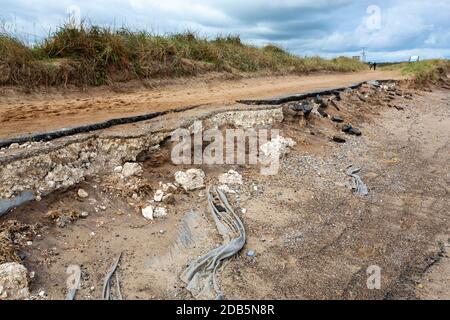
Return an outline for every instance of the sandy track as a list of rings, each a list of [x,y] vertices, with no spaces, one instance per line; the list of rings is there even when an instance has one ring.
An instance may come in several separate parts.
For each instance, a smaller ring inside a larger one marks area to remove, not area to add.
[[[233,103],[240,99],[265,98],[308,91],[349,85],[358,82],[376,79],[397,79],[401,77],[397,72],[373,71],[365,71],[357,73],[317,75],[305,76],[261,77],[248,79],[219,81],[198,81],[190,79],[183,83],[155,89],[140,89],[126,93],[116,93],[104,88],[90,90],[89,92],[71,93],[19,95],[14,94],[0,97],[0,139],[93,123],[113,118],[143,114],[196,104],[225,105]]]

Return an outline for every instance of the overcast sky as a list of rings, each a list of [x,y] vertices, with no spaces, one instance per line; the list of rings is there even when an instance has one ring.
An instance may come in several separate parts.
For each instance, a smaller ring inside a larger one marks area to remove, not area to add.
[[[431,1],[413,0],[352,0],[194,0],[83,0],[79,1],[61,0],[56,1],[22,0],[0,0],[0,26],[14,33],[26,41],[32,42],[40,39],[66,20],[69,12],[79,13],[83,17],[87,17],[92,23],[119,27],[123,25],[136,29],[144,29],[159,33],[170,33],[183,31],[189,29],[206,36],[213,36],[219,34],[240,34],[243,41],[257,45],[275,43],[298,55],[319,55],[329,57],[341,55],[358,55],[362,48],[366,48],[368,61],[406,60],[412,55],[419,55],[423,58],[445,57],[450,59],[450,0]]]

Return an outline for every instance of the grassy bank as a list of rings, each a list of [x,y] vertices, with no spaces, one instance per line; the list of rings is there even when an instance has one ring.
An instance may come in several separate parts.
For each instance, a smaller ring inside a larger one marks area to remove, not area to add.
[[[128,80],[170,77],[189,76],[213,71],[235,73],[244,73],[267,72],[271,74],[303,74],[320,71],[345,72],[361,70],[365,68],[363,64],[349,58],[341,57],[329,60],[317,57],[299,57],[291,54],[276,46],[270,45],[259,48],[242,43],[238,36],[217,37],[213,39],[202,38],[191,32],[163,36],[150,34],[146,32],[132,32],[126,29],[114,30],[93,26],[82,26],[78,28],[65,26],[32,48],[6,34],[0,34],[0,84],[24,85],[31,86],[39,85],[54,86],[70,84],[81,85],[99,85]]]
[[[402,73],[406,75],[412,75],[414,78],[416,83],[422,85],[430,83],[436,83],[446,78],[450,71],[450,61],[444,60],[434,59],[436,60],[430,60],[422,61],[415,63],[411,63],[407,64],[402,67]]]
[[[417,84],[422,84],[435,83],[446,77],[446,75],[450,73],[450,60],[435,59],[431,59],[412,63],[406,62],[395,64],[383,66],[382,69],[389,70],[400,70],[403,75],[408,76],[414,79]]]

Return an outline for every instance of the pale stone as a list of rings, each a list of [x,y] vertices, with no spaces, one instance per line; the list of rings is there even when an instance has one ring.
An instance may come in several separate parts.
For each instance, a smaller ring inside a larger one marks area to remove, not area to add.
[[[204,187],[204,183],[205,173],[200,169],[189,169],[185,172],[181,171],[177,171],[175,174],[175,178],[176,182],[182,186],[186,191],[189,191],[199,189]]]
[[[237,172],[236,171],[231,169],[226,173],[220,175],[219,178],[219,182],[222,184],[238,185],[242,185],[243,184],[243,180],[241,175]]]
[[[29,278],[27,269],[22,265],[18,263],[14,262],[6,263],[0,265],[0,299],[25,299],[29,297]]]
[[[122,169],[121,172],[124,178],[125,177],[138,176],[142,175],[143,171],[142,166],[138,163],[134,163],[128,162],[124,164]]]
[[[77,195],[81,198],[87,198],[89,196],[87,192],[83,189],[79,189],[77,194],[79,194]]]

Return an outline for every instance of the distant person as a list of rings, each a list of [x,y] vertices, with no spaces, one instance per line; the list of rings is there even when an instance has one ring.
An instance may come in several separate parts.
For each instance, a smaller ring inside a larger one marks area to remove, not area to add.
[[[373,67],[373,63],[371,62],[369,62],[369,67],[371,71]]]
[[[375,62],[374,61],[373,66],[373,67],[375,71],[377,67],[377,63]]]

